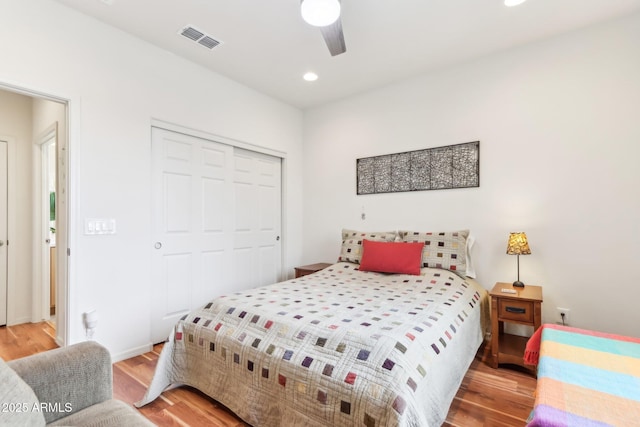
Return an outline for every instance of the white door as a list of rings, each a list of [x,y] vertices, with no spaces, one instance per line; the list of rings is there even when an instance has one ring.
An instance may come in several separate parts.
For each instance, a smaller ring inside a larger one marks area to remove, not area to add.
[[[154,343],[165,340],[176,321],[189,311],[217,295],[221,283],[230,283],[231,273],[231,235],[233,216],[232,184],[230,179],[233,154],[232,147],[181,134],[153,128],[152,135],[153,224],[154,242],[152,266],[152,338]]]
[[[235,202],[235,224],[233,240],[234,290],[242,290],[278,282],[281,274],[281,158],[241,149],[234,148],[234,173],[233,178]]]
[[[199,138],[152,127],[152,223],[154,238],[152,253],[152,339],[156,343],[165,340],[176,322],[186,313],[218,296],[279,281],[281,270],[281,159]]]
[[[7,259],[8,255],[7,251],[8,219],[8,147],[6,141],[0,141],[0,325],[6,325],[7,321]]]

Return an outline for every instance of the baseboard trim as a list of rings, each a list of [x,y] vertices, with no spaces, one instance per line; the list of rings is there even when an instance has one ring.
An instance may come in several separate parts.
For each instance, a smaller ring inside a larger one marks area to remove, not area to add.
[[[33,323],[31,317],[26,316],[19,318],[15,319],[11,319],[11,321],[10,322],[7,318],[7,322],[6,326],[12,326],[19,325],[27,323]]]
[[[145,353],[152,351],[153,347],[153,344],[149,343],[148,344],[127,350],[114,355],[112,355],[112,363],[115,363],[127,359],[138,356]]]

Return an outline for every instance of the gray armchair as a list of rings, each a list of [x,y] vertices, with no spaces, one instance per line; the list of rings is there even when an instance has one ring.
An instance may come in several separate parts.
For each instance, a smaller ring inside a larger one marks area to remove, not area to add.
[[[104,347],[94,342],[90,341],[41,353],[6,363],[0,359],[0,425],[25,426],[63,425],[70,426],[154,426],[150,422],[128,404],[112,399],[112,368],[110,354]]]

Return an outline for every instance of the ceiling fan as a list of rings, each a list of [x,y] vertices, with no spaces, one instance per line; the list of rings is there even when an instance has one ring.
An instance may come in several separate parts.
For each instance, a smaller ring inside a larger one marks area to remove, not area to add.
[[[332,56],[340,55],[346,51],[346,47],[340,16],[341,7],[340,0],[301,0],[301,15],[306,22],[313,26],[319,27],[326,44]]]

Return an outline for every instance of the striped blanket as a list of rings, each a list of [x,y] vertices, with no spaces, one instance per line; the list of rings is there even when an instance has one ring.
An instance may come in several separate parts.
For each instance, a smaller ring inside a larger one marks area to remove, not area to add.
[[[527,427],[588,426],[640,426],[640,339],[548,324],[542,326],[535,406]]]

